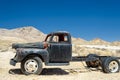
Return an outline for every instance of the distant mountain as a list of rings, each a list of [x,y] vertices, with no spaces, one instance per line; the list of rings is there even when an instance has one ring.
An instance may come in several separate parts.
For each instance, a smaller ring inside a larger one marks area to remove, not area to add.
[[[99,38],[96,38],[88,42],[91,44],[98,45],[110,45],[110,42],[105,41]]]
[[[13,29],[7,30],[9,29],[0,29],[0,51],[4,51],[11,50],[11,47],[12,43],[20,43],[35,42],[39,42],[43,41],[46,35],[40,31],[33,27],[31,26],[27,26],[29,27],[25,27]]]
[[[115,41],[111,43],[111,45],[116,46],[120,46],[120,41]]]
[[[0,36],[5,37],[1,39],[6,39],[6,40],[11,38],[11,40],[17,40],[19,43],[19,39],[21,42],[21,40],[26,42],[30,42],[43,41],[45,37],[45,34],[35,28],[31,26],[27,26],[29,27],[25,27],[13,29],[10,30],[6,29],[0,29]]]
[[[89,42],[88,41],[81,38],[72,38],[72,43],[77,45],[82,44],[88,44]]]
[[[39,42],[44,40],[46,36],[45,34],[32,26],[26,26],[28,27],[24,27],[13,29],[0,29],[0,38],[1,36],[0,40],[9,40],[15,42],[13,41],[17,42],[15,41],[20,42]],[[72,37],[72,40],[73,44],[79,45],[80,44],[84,44],[82,45],[86,44],[90,44],[93,45],[91,44],[96,45],[112,45],[115,46],[113,45],[117,46],[120,45],[120,41],[110,42],[112,43],[103,40],[99,38],[96,38],[90,41],[85,40],[81,38],[76,38]]]
[[[40,42],[44,40],[46,36],[44,33],[35,28],[31,26],[26,26],[28,27],[24,27],[13,29],[0,29],[0,50],[6,51],[7,50],[10,48],[12,43],[20,43],[35,42]],[[72,44],[77,45],[102,45],[109,46],[107,45],[114,46],[120,46],[120,42],[118,41],[113,42],[111,43],[103,40],[99,38],[94,39],[90,41],[85,40],[81,38],[76,38],[72,37]],[[74,49],[76,48],[75,46]]]

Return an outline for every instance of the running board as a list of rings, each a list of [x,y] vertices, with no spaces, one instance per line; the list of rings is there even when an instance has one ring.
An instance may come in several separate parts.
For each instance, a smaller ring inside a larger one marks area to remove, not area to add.
[[[68,63],[49,63],[45,65],[49,66],[66,66],[70,64]]]

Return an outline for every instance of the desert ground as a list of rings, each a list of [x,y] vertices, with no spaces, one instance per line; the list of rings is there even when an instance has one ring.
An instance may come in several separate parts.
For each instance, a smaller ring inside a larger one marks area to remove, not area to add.
[[[0,80],[91,80],[89,79],[94,80],[120,80],[120,72],[118,73],[107,74],[102,72],[101,68],[96,69],[92,68],[89,69],[84,66],[86,66],[84,62],[71,62],[69,66],[43,66],[43,70],[41,74],[42,75],[25,75],[21,73],[20,68],[20,64],[18,63],[15,67],[10,65],[9,62],[9,60],[16,54],[14,53],[11,51],[6,52],[1,52],[0,55]]]

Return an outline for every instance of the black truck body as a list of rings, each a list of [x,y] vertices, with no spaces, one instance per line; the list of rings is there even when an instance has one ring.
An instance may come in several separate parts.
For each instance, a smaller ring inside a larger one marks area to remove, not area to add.
[[[44,61],[46,65],[50,63],[70,63],[68,62],[72,60],[72,50],[71,37],[69,33],[67,32],[55,32],[53,33],[48,34],[48,35],[45,40],[44,42],[29,43],[23,44],[14,44],[13,43],[12,48],[15,48],[16,50],[16,56],[15,56],[13,60],[12,58],[11,64],[15,65],[16,62],[20,62],[28,56],[31,55],[37,55]],[[57,41],[53,41],[53,37],[55,40],[55,36],[56,38],[60,37],[61,38]],[[64,38],[68,39],[65,41],[63,41]],[[49,41],[46,40],[49,38]]]
[[[16,53],[15,57],[10,60],[10,64],[16,66],[14,65],[18,62],[21,62],[21,69],[24,74],[40,74],[40,73],[42,70],[40,66],[42,66],[42,62],[44,62],[46,66],[47,65],[59,65],[57,66],[64,65],[69,65],[69,62],[72,61],[86,61],[87,66],[90,67],[96,67],[100,66],[102,67],[104,72],[111,72],[110,69],[108,70],[105,69],[109,67],[105,67],[108,61],[109,64],[111,61],[115,61],[118,65],[118,69],[115,69],[117,70],[112,72],[118,72],[119,70],[119,63],[118,58],[109,56],[100,56],[93,54],[89,55],[86,57],[76,56],[78,57],[72,57],[72,47],[71,36],[69,32],[63,31],[59,31],[57,32],[53,32],[47,35],[46,40],[42,42],[31,43],[21,44],[13,44],[12,47],[14,49],[16,49]],[[36,69],[33,70],[33,73],[32,71],[30,67],[30,65],[31,66]],[[106,62],[106,63],[103,62],[107,61]],[[28,66],[29,66],[29,67],[25,67]]]

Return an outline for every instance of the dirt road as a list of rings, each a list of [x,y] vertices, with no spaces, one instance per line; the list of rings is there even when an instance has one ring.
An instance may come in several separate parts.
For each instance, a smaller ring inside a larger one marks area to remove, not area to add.
[[[85,63],[79,62],[71,62],[69,66],[51,66],[53,67],[49,66],[43,66],[44,68],[41,74],[42,75],[31,75],[27,76],[21,73],[20,68],[20,64],[16,64],[18,65],[14,67],[14,66],[9,65],[9,62],[10,58],[11,58],[16,54],[12,52],[4,52],[0,53],[0,80],[120,80],[120,71],[119,73],[107,74],[103,73],[101,69],[88,69],[83,66],[86,66]]]

